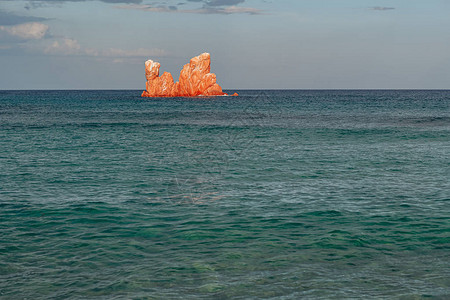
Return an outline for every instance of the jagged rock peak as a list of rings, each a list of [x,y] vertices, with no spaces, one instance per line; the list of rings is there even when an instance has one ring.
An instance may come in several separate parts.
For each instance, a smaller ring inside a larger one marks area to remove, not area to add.
[[[142,97],[178,97],[215,96],[228,95],[223,92],[221,86],[216,83],[216,75],[210,72],[211,57],[209,53],[204,53],[191,59],[189,63],[184,66],[180,73],[179,82],[174,83],[171,73],[165,72],[160,77],[159,74],[160,64],[151,60],[145,61],[146,89],[142,94]],[[233,96],[237,96],[236,92]]]

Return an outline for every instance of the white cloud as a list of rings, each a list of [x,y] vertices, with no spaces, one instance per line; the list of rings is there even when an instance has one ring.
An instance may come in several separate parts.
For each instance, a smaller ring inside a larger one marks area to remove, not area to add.
[[[160,57],[167,54],[164,50],[156,48],[149,49],[145,48],[131,49],[125,49],[111,48],[105,49],[85,48],[80,45],[77,40],[68,38],[63,38],[52,41],[52,42],[39,45],[39,48],[43,53],[51,55],[68,55],[87,56],[103,58],[101,57],[115,58],[116,62],[122,61],[126,58],[141,57]]]
[[[49,54],[70,55],[76,54],[80,54],[81,48],[81,47],[77,41],[77,40],[66,38],[58,40],[57,40],[52,43],[44,49],[44,53]]]
[[[26,23],[13,26],[0,26],[0,30],[6,32],[10,35],[24,39],[42,39],[46,34],[49,28],[49,26],[45,24],[36,22],[29,22],[31,23]]]

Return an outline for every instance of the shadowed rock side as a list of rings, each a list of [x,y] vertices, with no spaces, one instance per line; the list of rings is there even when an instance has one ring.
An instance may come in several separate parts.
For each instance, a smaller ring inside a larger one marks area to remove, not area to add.
[[[210,53],[204,53],[191,59],[189,64],[184,65],[184,66],[180,73],[179,82],[174,83],[174,79],[170,73],[166,72],[159,78],[159,74],[160,64],[151,60],[145,61],[146,86],[146,90],[142,93],[142,97],[181,97],[204,96],[216,96],[227,95],[216,82],[216,75],[210,72]],[[236,92],[233,96],[238,96]]]

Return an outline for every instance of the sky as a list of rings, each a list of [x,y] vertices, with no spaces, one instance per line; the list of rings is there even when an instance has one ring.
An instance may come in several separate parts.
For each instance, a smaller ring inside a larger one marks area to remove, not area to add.
[[[182,67],[190,58],[206,51],[212,54],[211,72],[216,73],[220,85],[225,89],[450,89],[450,0],[197,0],[170,0],[164,1],[138,0],[0,0],[0,89],[145,89],[144,63],[148,58],[161,63],[161,72],[170,71],[176,80]]]

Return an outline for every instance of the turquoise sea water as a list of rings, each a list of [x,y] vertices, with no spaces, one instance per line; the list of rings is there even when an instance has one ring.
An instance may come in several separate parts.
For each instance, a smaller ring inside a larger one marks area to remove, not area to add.
[[[239,97],[175,99],[142,99],[139,91],[0,91],[0,299],[431,299],[450,299],[450,91],[241,91]]]

